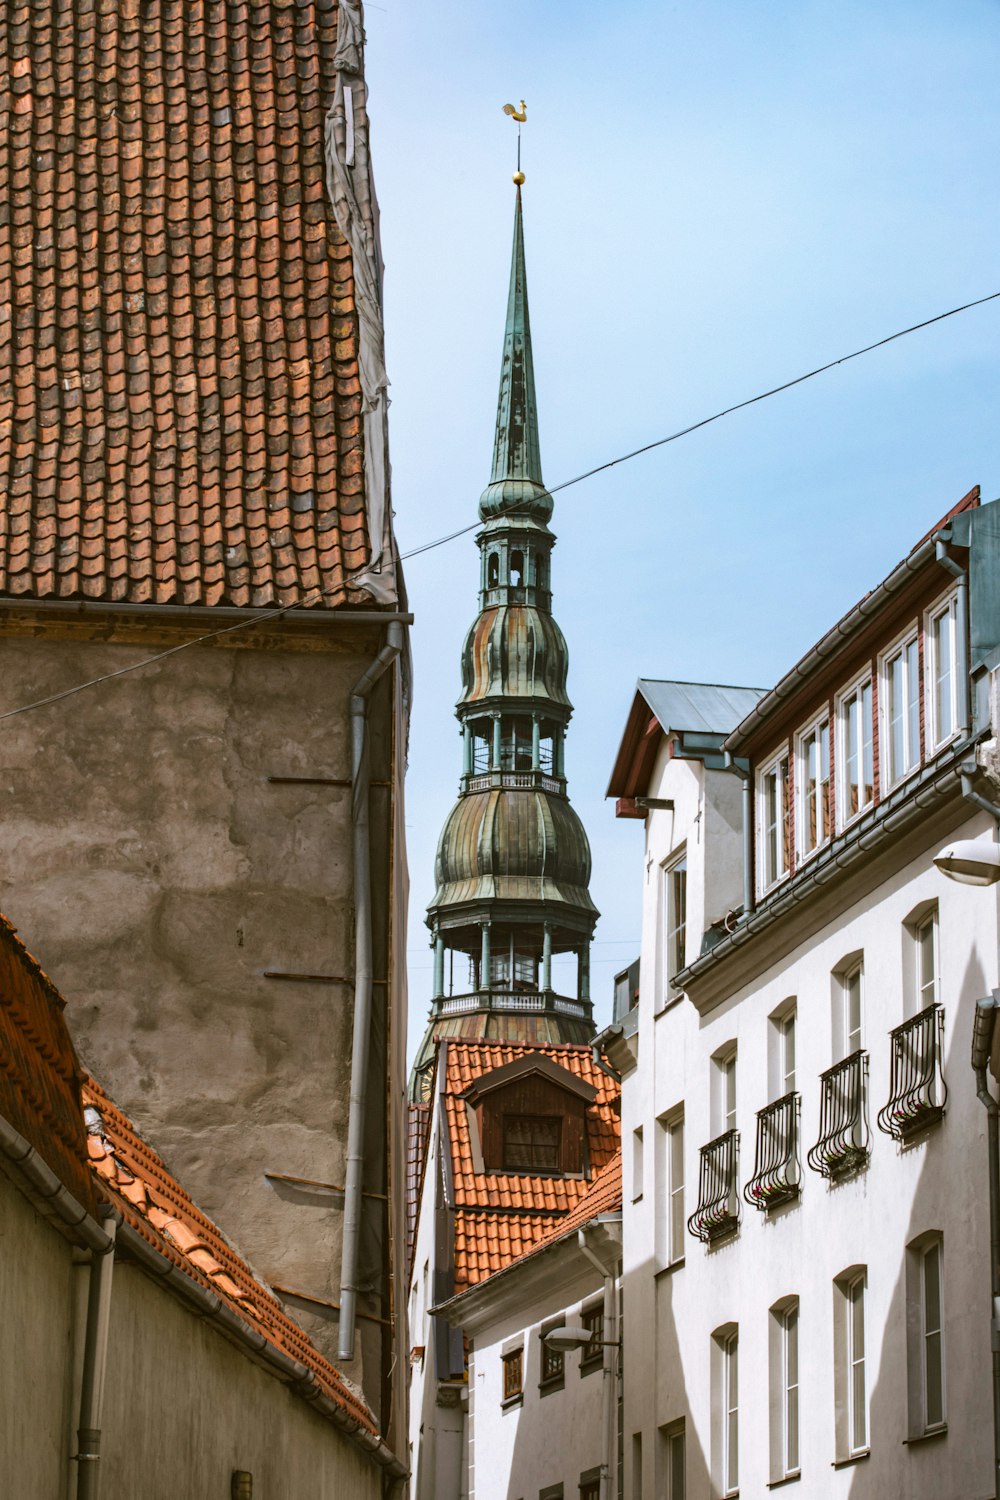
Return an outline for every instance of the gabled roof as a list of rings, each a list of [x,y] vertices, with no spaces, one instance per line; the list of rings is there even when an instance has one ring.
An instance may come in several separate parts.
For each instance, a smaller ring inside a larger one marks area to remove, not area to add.
[[[99,1192],[149,1244],[176,1267],[224,1301],[247,1324],[277,1349],[311,1370],[325,1394],[362,1428],[374,1433],[374,1422],[365,1404],[349,1388],[338,1370],[317,1351],[303,1331],[287,1315],[279,1302],[226,1240],[217,1226],[201,1212],[154,1151],[93,1079],[87,1079],[82,1090],[88,1126],[87,1145],[90,1165]]]
[[[475,1102],[498,1089],[504,1088],[516,1081],[532,1075],[543,1077],[569,1093],[585,1100],[587,1104],[593,1103],[596,1097],[596,1089],[571,1070],[556,1062],[539,1049],[534,1049],[521,1057],[481,1075],[471,1083],[463,1096]]]
[[[641,796],[647,789],[662,735],[677,735],[685,752],[691,755],[719,750],[725,738],[751,711],[767,690],[758,688],[652,679],[639,679],[606,794],[621,798]]]
[[[448,1152],[455,1227],[454,1263],[456,1292],[505,1266],[572,1213],[619,1147],[619,1123],[615,1108],[620,1093],[615,1081],[598,1067],[589,1046],[557,1046],[532,1049],[509,1043],[450,1043],[442,1044],[443,1066],[442,1094],[446,1137],[442,1147]],[[496,1173],[476,1170],[465,1096],[476,1080],[495,1069],[537,1052],[571,1073],[595,1090],[594,1103],[586,1110],[588,1178]]]
[[[26,0],[0,11],[0,193],[6,213],[0,244],[0,594],[29,598],[252,606],[310,601],[330,608],[366,594],[344,583],[384,541],[368,535],[358,313],[364,280],[330,206],[325,131],[344,130],[331,113],[339,70],[360,68],[351,27],[338,37],[339,8],[330,0],[109,4],[91,0]],[[365,155],[353,174],[365,236],[375,243]],[[364,90],[354,88],[355,110],[363,111]]]

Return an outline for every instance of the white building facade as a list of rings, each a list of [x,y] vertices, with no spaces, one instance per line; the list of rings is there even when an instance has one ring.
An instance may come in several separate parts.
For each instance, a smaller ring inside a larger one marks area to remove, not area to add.
[[[995,839],[999,579],[997,505],[979,508],[975,491],[769,693],[641,682],[610,785],[622,816],[644,816],[642,977],[638,1005],[605,1037],[608,1054],[623,1071],[625,1495],[676,1500],[755,1495],[798,1482],[806,1495],[973,1500],[994,1494],[986,1119],[969,1062],[974,1003],[999,983],[997,891],[953,884],[934,866],[934,855],[953,838]]]

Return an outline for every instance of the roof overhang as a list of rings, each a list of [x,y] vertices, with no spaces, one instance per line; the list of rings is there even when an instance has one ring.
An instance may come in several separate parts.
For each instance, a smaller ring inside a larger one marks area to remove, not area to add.
[[[528,1054],[481,1075],[459,1096],[475,1104],[488,1094],[526,1077],[534,1075],[544,1078],[571,1094],[580,1097],[588,1106],[597,1099],[597,1090],[581,1078],[543,1054]]]

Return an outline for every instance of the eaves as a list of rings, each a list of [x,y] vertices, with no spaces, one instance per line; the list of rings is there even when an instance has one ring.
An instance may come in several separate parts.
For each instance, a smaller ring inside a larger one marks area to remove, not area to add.
[[[736,977],[736,955],[743,955],[755,967],[751,954],[759,937],[770,932],[770,942],[755,955],[758,969],[777,957],[775,925],[782,922],[789,928],[789,949],[801,935],[791,915],[811,906],[819,907],[826,892],[838,888],[851,877],[856,877],[909,835],[918,834],[924,841],[932,831],[934,815],[960,799],[962,766],[980,736],[950,747],[944,763],[940,758],[887,797],[875,810],[826,848],[718,942],[677,975],[675,981],[702,1015],[727,998],[747,978],[742,972]],[[870,869],[873,881],[879,872]]]

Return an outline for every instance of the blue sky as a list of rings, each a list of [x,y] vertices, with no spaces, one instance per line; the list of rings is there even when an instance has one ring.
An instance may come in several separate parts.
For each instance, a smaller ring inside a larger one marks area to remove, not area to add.
[[[390,0],[366,13],[373,154],[382,213],[394,498],[403,550],[471,521],[489,469],[504,317],[513,199],[514,126],[500,113],[504,101],[526,98],[524,218],[543,463],[549,485],[925,317],[999,288],[1000,2],[685,3],[447,0]],[[598,1020],[609,1018],[611,977],[638,949],[642,825],[616,822],[603,793],[638,675],[770,685],[974,483],[988,500],[1000,495],[1000,301],[917,334],[555,498],[554,610],[570,645],[570,692],[576,707],[566,756],[572,798],[589,831],[594,857],[593,896],[603,914],[592,958]],[[461,756],[454,713],[462,638],[476,611],[477,555],[471,535],[408,564],[416,677],[406,812],[413,897],[410,924],[411,1051],[425,1025],[431,976],[423,912],[432,891],[435,841],[455,794]]]

